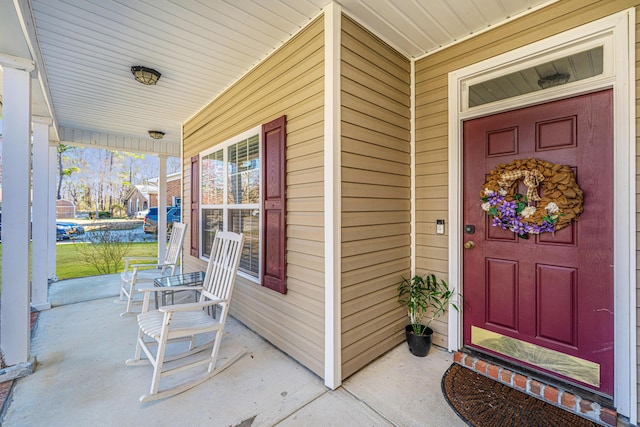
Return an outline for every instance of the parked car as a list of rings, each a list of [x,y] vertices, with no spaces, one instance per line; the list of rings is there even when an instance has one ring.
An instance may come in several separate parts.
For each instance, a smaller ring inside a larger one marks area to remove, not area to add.
[[[56,223],[56,241],[68,240],[71,238],[70,229],[70,228],[60,223]]]
[[[149,209],[145,210],[136,212],[134,216],[135,219],[143,219],[148,215],[149,211]]]
[[[81,235],[85,233],[84,227],[78,224],[74,223],[60,222],[56,222],[56,241],[74,239]]]
[[[151,234],[151,233],[155,234],[157,233],[158,207],[152,207],[147,214],[144,219],[143,229],[144,233]],[[170,229],[175,221],[181,221],[181,206],[173,207],[167,207],[167,228]]]
[[[61,223],[70,228],[72,234],[81,235],[85,233],[85,229],[82,225],[75,223],[70,223],[64,222],[66,223]]]

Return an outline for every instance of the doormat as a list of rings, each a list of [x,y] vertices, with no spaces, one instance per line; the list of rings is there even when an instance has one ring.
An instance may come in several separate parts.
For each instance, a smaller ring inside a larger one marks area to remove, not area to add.
[[[469,425],[475,427],[529,426],[562,427],[597,427],[598,424],[557,407],[474,372],[457,364],[452,364],[442,378],[441,386],[445,398],[454,411]]]

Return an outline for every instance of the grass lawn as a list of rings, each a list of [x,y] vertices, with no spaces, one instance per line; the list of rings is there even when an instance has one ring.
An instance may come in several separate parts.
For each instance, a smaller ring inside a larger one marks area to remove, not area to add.
[[[78,260],[78,254],[73,244],[58,244],[56,247],[56,255],[57,259],[56,272],[59,280],[99,275],[98,271],[93,266],[82,263]],[[126,256],[157,256],[157,242],[142,242],[138,243],[133,243]],[[2,266],[1,267],[2,254],[1,249],[2,245],[0,243],[0,274]],[[120,270],[124,267],[124,263],[120,266]],[[0,292],[1,290],[1,279],[0,281]]]
[[[57,261],[56,268],[56,273],[59,280],[99,275],[101,274],[92,266],[78,261],[78,254],[74,247],[75,244],[58,244],[56,247],[56,257]],[[157,242],[142,242],[140,243],[133,243],[126,256],[157,256]],[[119,273],[124,267],[124,261],[118,270]]]

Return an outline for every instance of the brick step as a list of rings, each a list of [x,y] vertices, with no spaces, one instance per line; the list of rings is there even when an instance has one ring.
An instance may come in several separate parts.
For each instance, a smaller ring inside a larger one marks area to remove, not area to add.
[[[485,360],[477,356],[458,351],[454,355],[454,362],[477,373],[500,382],[529,395],[602,425],[616,427],[618,417],[615,409],[589,399],[573,391],[566,390],[524,373],[516,372],[492,361]]]

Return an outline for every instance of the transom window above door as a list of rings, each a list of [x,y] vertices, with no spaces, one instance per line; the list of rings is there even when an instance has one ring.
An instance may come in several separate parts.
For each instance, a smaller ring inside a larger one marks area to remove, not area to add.
[[[477,83],[469,86],[468,104],[469,108],[523,95],[586,79],[603,74],[603,64],[604,50],[602,45],[593,48],[514,72]]]

